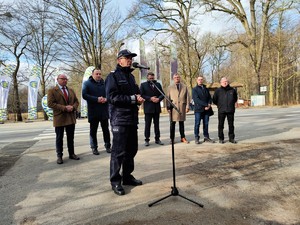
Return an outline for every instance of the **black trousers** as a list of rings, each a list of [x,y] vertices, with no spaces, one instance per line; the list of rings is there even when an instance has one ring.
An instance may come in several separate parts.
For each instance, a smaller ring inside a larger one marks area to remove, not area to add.
[[[63,155],[63,143],[64,131],[66,131],[67,140],[67,144],[69,156],[74,154],[74,140],[75,124],[71,124],[71,125],[56,127],[55,126],[56,140],[56,149],[57,157],[62,157]]]
[[[184,125],[184,121],[179,121],[179,130],[181,138],[185,138],[185,132]],[[176,122],[172,121],[174,122],[171,122],[170,127],[170,139],[174,139],[175,137],[175,128]]]
[[[109,148],[111,147],[110,138],[110,134],[108,126],[108,119],[104,120],[94,120],[90,121],[90,144],[91,148],[93,148],[97,149],[98,147],[97,133],[99,125],[99,123],[101,124],[101,128],[102,128],[104,144],[105,148]]]
[[[158,113],[145,113],[145,129],[144,131],[145,141],[149,141],[150,140],[150,136],[151,124],[153,118],[154,127],[155,139],[155,141],[158,141],[160,139],[160,135],[159,122],[160,114]]]
[[[228,126],[228,132],[229,140],[233,140],[235,138],[234,129],[234,113],[218,113],[218,132],[219,140],[224,140],[224,131],[223,133],[224,127],[224,123],[227,116]]]
[[[113,139],[111,155],[110,168],[110,181],[112,185],[120,184],[122,179],[124,180],[128,180],[134,177],[130,174],[134,171],[134,158],[136,154],[138,149],[138,145],[137,126],[112,126]],[[122,176],[119,174],[122,166]]]

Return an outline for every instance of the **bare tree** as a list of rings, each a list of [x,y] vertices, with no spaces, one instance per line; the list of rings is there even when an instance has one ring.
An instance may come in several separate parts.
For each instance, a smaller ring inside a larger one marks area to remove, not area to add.
[[[23,7],[27,10],[26,18],[29,25],[34,31],[32,35],[33,38],[28,47],[29,47],[30,55],[28,55],[33,63],[41,68],[41,97],[45,96],[46,92],[47,82],[51,82],[53,69],[58,62],[59,55],[62,51],[59,45],[59,41],[63,36],[62,29],[62,25],[55,22],[54,15],[50,11],[50,5],[38,0],[34,0],[30,2],[24,3]],[[44,119],[47,120],[48,118],[46,113],[44,111]]]
[[[33,30],[24,22],[24,18],[18,13],[21,9],[19,4],[15,9],[11,8],[11,13],[13,16],[10,21],[0,25],[0,39],[4,41],[0,44],[0,48],[8,54],[10,58],[14,60],[16,64],[16,68],[13,73],[12,77],[13,83],[13,98],[14,96],[13,112],[16,113],[16,121],[22,121],[22,117],[20,104],[18,72],[21,64],[21,57],[24,56],[32,37]]]
[[[58,22],[64,26],[64,39],[61,43],[65,50],[67,57],[65,55],[63,61],[71,66],[73,64],[80,65],[82,70],[91,65],[100,66],[103,64],[103,56],[105,52],[110,46],[111,42],[113,42],[117,39],[122,26],[129,17],[122,18],[118,11],[110,9],[111,0],[67,0],[61,1],[56,0],[52,1],[46,1],[57,9],[53,11],[57,16]],[[124,29],[123,38],[127,37],[127,32],[131,32],[127,29]],[[120,40],[117,45],[119,46],[123,39],[119,39]],[[69,58],[69,61],[65,60]]]
[[[199,44],[194,36],[193,38],[191,27],[193,19],[196,14],[196,5],[194,0],[186,1],[179,0],[159,1],[155,1],[139,0],[134,7],[134,11],[136,12],[135,17],[144,33],[152,32],[170,35],[175,43],[177,43],[178,49],[178,58],[180,59],[181,71],[184,79],[188,81],[192,87],[192,79],[198,75],[200,68],[199,66],[202,59],[202,55],[198,50]]]
[[[247,38],[242,40],[238,39],[227,43],[227,45],[237,44],[241,44],[248,49],[249,53],[257,79],[257,93],[260,93],[261,81],[261,70],[263,58],[265,43],[266,35],[268,28],[268,24],[270,21],[272,16],[278,12],[278,8],[276,6],[276,2],[283,2],[286,4],[279,6],[288,9],[295,2],[291,1],[269,0],[260,1],[254,0],[250,0],[247,4],[239,0],[226,0],[222,1],[216,0],[198,0],[206,7],[207,11],[219,11],[227,14],[240,22],[245,32]]]
[[[300,46],[299,31],[299,25],[295,27],[290,25],[287,17],[285,17],[285,11],[278,14],[278,21],[277,26],[274,32],[271,32],[267,35],[269,36],[267,46],[268,54],[269,74],[269,100],[271,105],[275,104],[276,105],[287,104],[296,100],[297,103],[297,96],[296,94],[298,89],[297,84],[295,87],[295,82],[299,81],[299,71],[297,70],[298,66],[299,54],[298,54]],[[291,24],[295,24],[292,21]]]
[[[214,35],[210,33],[208,34],[207,35],[207,39],[211,42],[207,45],[209,45],[209,52],[207,56],[208,58],[208,62],[210,69],[211,81],[214,82],[218,82],[221,78],[220,71],[222,63],[224,63],[229,58],[230,54],[229,50],[225,47],[222,45],[226,42],[225,41],[223,37],[219,35]]]

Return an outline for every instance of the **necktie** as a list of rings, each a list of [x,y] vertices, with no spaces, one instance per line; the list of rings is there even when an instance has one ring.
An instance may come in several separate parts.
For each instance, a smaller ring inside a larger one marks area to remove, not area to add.
[[[178,92],[180,90],[180,86],[179,85],[181,84],[176,84]]]
[[[152,89],[153,91],[154,89],[154,84],[150,84],[150,85]]]
[[[68,95],[65,89],[67,88],[63,87],[62,86],[63,93],[66,101],[68,102]]]

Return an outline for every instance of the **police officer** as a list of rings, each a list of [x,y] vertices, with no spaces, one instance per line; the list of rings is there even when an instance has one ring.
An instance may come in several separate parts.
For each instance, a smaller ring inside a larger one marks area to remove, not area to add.
[[[137,54],[133,53],[126,49],[119,51],[117,58],[118,63],[115,70],[108,75],[105,81],[106,91],[106,95],[109,105],[109,115],[112,128],[113,137],[112,146],[110,166],[110,181],[112,186],[112,190],[118,195],[124,195],[125,193],[124,189],[121,184],[122,180],[124,185],[130,185],[135,186],[142,185],[142,181],[136,179],[132,174],[134,167],[134,158],[137,152],[138,148],[137,126],[138,122],[138,106],[144,102],[144,99],[142,98],[134,77],[131,73],[133,70],[131,67],[133,57],[137,56]],[[120,170],[122,166],[122,175],[120,175]]]

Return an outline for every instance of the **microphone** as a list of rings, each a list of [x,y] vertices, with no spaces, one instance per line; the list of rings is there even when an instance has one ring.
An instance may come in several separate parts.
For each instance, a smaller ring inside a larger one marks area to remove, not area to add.
[[[145,69],[149,70],[151,68],[143,65],[138,64],[140,63],[134,62],[133,61],[132,65],[134,68]]]

